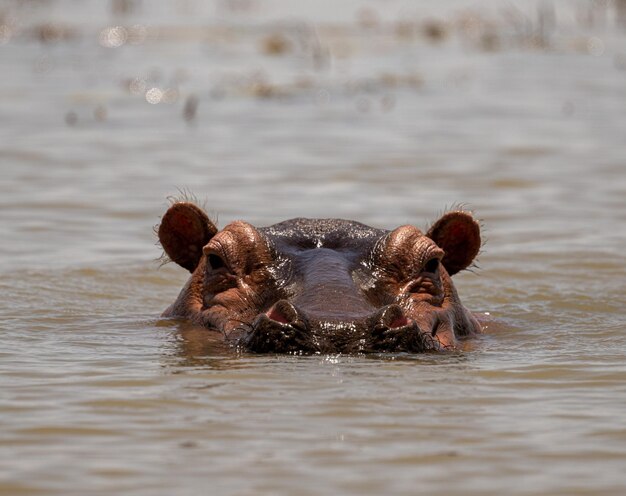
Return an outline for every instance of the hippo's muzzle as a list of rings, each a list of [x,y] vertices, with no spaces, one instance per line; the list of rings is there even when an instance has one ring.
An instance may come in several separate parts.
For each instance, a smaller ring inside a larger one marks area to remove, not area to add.
[[[414,320],[407,318],[400,306],[395,304],[385,306],[368,317],[351,321],[343,321],[312,318],[286,300],[280,300],[268,311],[259,315],[252,324],[251,328],[244,336],[239,338],[239,344],[253,352],[296,353],[315,354],[342,353],[411,352],[437,351],[441,349],[441,345],[432,331],[422,330]]]

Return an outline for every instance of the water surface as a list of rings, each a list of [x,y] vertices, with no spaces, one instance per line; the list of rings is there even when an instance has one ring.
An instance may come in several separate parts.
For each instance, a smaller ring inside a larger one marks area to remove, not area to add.
[[[0,392],[0,494],[312,494],[625,494],[626,450],[626,151],[626,38],[622,2],[526,2],[523,8],[491,2],[452,1],[439,6],[397,1],[296,2],[281,0],[194,2],[3,1],[0,5],[0,295]],[[244,356],[212,342],[202,330],[157,317],[175,297],[187,277],[183,269],[154,262],[160,253],[152,229],[168,205],[167,196],[192,191],[221,226],[238,218],[263,226],[296,216],[349,218],[385,229],[408,223],[424,228],[447,207],[464,203],[482,219],[486,241],[476,270],[454,276],[465,306],[494,318],[485,335],[456,353],[420,356]]]

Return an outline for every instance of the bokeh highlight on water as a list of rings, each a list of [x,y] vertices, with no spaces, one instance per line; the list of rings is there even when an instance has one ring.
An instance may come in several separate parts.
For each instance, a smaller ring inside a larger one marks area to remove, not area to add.
[[[9,494],[345,494],[621,494],[625,493],[626,295],[626,15],[623,1],[450,2],[233,0],[197,1],[4,1],[0,3],[0,268],[2,349],[0,353],[0,494]],[[482,219],[486,241],[476,269],[454,277],[465,305],[491,317],[486,334],[457,353],[419,356],[252,356],[239,354],[210,340],[204,330],[158,317],[186,280],[184,270],[155,262],[160,253],[152,230],[173,195],[195,194],[221,226],[240,218],[262,226],[295,216],[348,218],[386,229],[409,223],[424,228],[446,208],[463,203]]]

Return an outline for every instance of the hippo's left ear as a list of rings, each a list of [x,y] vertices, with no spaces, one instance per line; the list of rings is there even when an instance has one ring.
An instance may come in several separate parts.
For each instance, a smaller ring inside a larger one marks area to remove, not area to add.
[[[190,202],[177,202],[171,205],[163,217],[158,230],[159,241],[167,255],[173,261],[192,272],[196,269],[203,253],[202,249],[217,232],[217,229],[202,209]]]
[[[442,262],[448,273],[452,275],[468,267],[473,261],[481,248],[480,226],[470,213],[463,211],[453,211],[445,214],[433,224],[426,235],[434,241],[445,253]]]

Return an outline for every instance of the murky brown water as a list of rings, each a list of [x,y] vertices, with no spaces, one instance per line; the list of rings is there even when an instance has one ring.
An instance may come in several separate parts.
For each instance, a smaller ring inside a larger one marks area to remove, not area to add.
[[[408,2],[247,0],[195,1],[4,1],[0,2],[0,331],[0,494],[124,495],[186,494],[481,494],[626,494],[626,36],[622,2],[538,2],[503,6],[499,2],[453,1],[429,6]],[[193,191],[223,225],[240,217],[262,226],[295,216],[349,218],[388,229],[409,222],[423,227],[449,205],[467,203],[483,220],[487,240],[478,271],[455,277],[466,306],[495,317],[486,334],[462,352],[437,356],[346,357],[240,356],[211,344],[201,330],[157,318],[186,280],[184,271],[170,265],[159,269],[153,227],[178,189]]]

